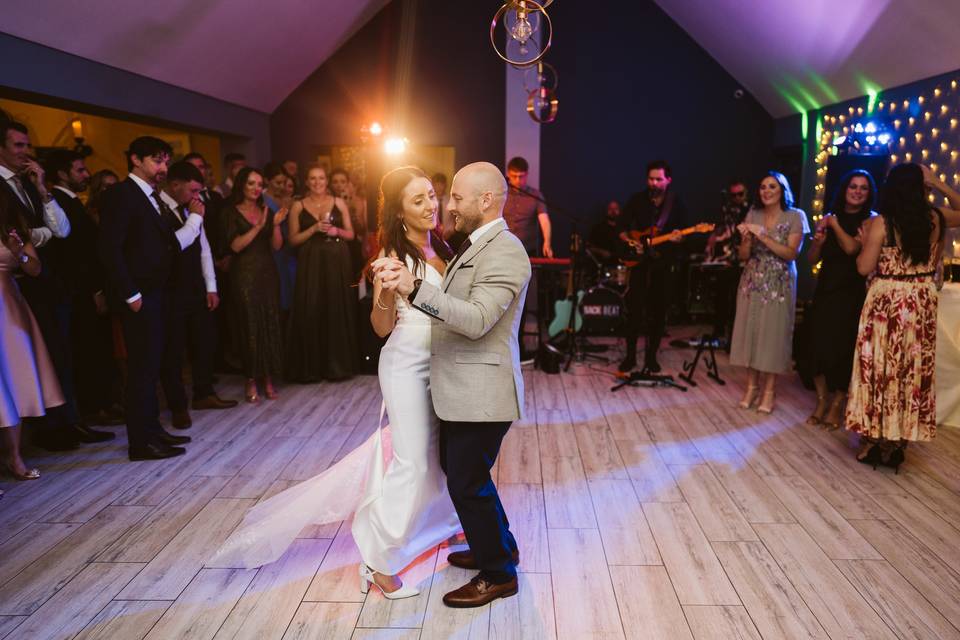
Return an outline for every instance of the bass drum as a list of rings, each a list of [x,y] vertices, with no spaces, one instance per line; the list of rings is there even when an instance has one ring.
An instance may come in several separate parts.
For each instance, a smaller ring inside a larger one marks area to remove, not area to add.
[[[582,332],[588,335],[598,336],[619,334],[622,330],[626,319],[623,295],[619,292],[605,286],[597,286],[588,290],[580,302],[580,313],[583,319]]]

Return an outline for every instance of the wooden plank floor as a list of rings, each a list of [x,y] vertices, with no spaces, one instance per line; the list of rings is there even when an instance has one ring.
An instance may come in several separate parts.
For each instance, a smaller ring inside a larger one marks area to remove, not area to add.
[[[347,382],[282,388],[279,401],[222,412],[196,412],[187,455],[170,461],[129,463],[123,439],[56,456],[28,450],[28,459],[42,469],[42,480],[26,483],[0,482],[7,495],[0,501],[0,638],[199,640],[317,638],[345,639],[546,638],[782,639],[787,638],[960,638],[960,431],[944,429],[933,443],[911,447],[899,475],[853,462],[855,441],[843,432],[828,433],[803,425],[814,399],[791,375],[780,382],[777,411],[769,417],[736,408],[744,376],[720,359],[726,387],[699,376],[700,385],[686,393],[671,389],[629,388],[610,394],[612,365],[578,366],[558,377],[526,369],[528,414],[507,436],[494,472],[522,552],[520,595],[472,611],[444,608],[441,596],[471,575],[446,563],[447,545],[426,551],[404,574],[423,591],[417,598],[390,603],[375,591],[364,597],[357,587],[357,554],[346,523],[308,527],[279,562],[251,571],[207,567],[205,562],[252,504],[319,472],[364,440],[374,429],[380,400],[375,377],[360,377]],[[675,372],[688,351],[666,350],[662,364]],[[238,379],[222,384],[224,395],[241,396]]]

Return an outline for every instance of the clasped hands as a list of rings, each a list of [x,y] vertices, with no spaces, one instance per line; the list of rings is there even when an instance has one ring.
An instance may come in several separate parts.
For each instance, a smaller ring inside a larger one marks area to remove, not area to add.
[[[413,291],[415,284],[415,278],[403,262],[394,257],[383,257],[374,261],[371,266],[375,282],[379,282],[384,291],[394,291],[405,298]]]

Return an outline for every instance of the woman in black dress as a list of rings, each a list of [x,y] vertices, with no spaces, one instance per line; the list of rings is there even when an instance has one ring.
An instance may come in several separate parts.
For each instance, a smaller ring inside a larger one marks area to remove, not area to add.
[[[273,400],[277,395],[272,380],[282,370],[282,352],[280,323],[279,276],[272,252],[280,249],[283,244],[280,226],[287,217],[287,209],[270,212],[263,200],[264,183],[262,175],[255,169],[248,167],[241,170],[236,176],[231,194],[223,214],[227,242],[234,255],[228,272],[230,313],[235,341],[235,352],[240,356],[244,373],[247,378],[245,397],[249,403],[259,402],[257,383],[262,383],[265,396]]]
[[[289,234],[290,244],[297,249],[297,269],[288,335],[287,379],[298,382],[314,382],[324,379],[333,380],[347,378],[356,372],[359,355],[357,331],[358,302],[350,251],[346,243],[355,237],[347,206],[343,200],[329,193],[326,171],[321,165],[308,168],[306,179],[307,191],[302,200],[296,201],[291,208]]]
[[[861,248],[858,233],[861,224],[874,214],[871,210],[876,194],[876,186],[870,174],[863,170],[853,170],[842,178],[830,212],[818,223],[807,257],[810,265],[822,261],[811,313],[815,382],[818,404],[806,423],[813,425],[820,424],[829,429],[838,429],[843,418],[843,410],[851,375],[859,320],[866,293],[865,280],[857,271],[856,260]]]

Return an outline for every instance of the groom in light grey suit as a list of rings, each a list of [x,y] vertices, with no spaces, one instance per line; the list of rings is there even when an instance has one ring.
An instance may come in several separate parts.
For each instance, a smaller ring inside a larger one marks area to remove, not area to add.
[[[456,231],[470,235],[448,265],[441,288],[415,278],[398,260],[381,259],[383,289],[393,289],[410,301],[412,306],[433,317],[430,382],[434,409],[439,419],[441,465],[447,476],[448,489],[471,549],[448,555],[449,564],[480,571],[468,584],[445,595],[442,601],[453,608],[479,607],[495,599],[517,594],[518,586],[515,566],[519,561],[518,548],[490,473],[503,439],[512,422],[522,417],[524,388],[519,362],[518,329],[521,321],[520,312],[531,273],[529,259],[521,241],[508,230],[502,216],[508,186],[502,174],[492,163],[467,164],[452,180],[448,212],[454,217]]]

